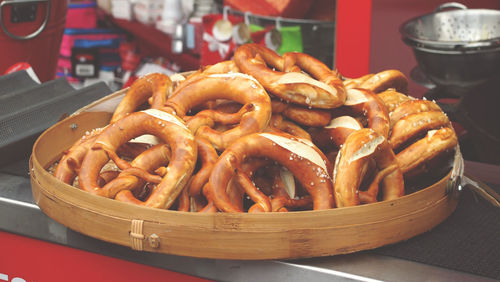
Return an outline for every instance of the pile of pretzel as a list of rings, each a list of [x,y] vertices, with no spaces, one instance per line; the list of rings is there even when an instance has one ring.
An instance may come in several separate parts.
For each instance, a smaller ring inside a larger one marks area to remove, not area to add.
[[[313,209],[317,210],[357,205],[394,199],[405,195],[405,176],[425,173],[429,161],[444,153],[455,150],[457,138],[447,117],[435,102],[407,97],[407,78],[398,70],[388,70],[354,79],[346,79],[311,56],[300,53],[287,53],[282,56],[260,45],[248,44],[237,48],[233,59],[200,69],[186,76],[167,76],[156,73],[139,78],[128,90],[114,112],[109,124],[86,134],[64,153],[54,171],[54,176],[62,181],[96,195],[134,204],[157,208],[196,212],[278,212]],[[144,136],[151,136],[150,141],[146,142]]]

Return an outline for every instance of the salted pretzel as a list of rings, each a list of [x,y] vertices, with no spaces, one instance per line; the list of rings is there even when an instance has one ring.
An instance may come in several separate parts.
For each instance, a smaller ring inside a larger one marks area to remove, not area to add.
[[[395,156],[390,146],[385,137],[370,129],[363,128],[350,134],[343,145],[337,157],[333,174],[335,201],[339,207],[352,206],[358,205],[362,203],[372,203],[377,201],[379,190],[382,190],[382,200],[389,200],[398,198],[404,195],[404,183],[403,176]],[[362,189],[361,185],[372,160],[375,161],[378,170],[373,179],[366,190]]]
[[[203,115],[199,116],[194,116],[188,123],[195,123],[201,119],[198,126],[189,126],[195,135],[206,139],[218,150],[222,150],[228,146],[239,137],[252,133],[262,131],[268,125],[271,114],[271,106],[269,96],[263,87],[253,78],[247,75],[239,73],[231,73],[229,74],[213,74],[205,76],[200,76],[183,87],[180,91],[176,91],[166,103],[164,110],[172,112],[181,118],[185,118],[186,114],[194,107],[207,101],[218,99],[226,99],[238,102],[243,105],[242,110],[238,115],[239,123],[238,125],[224,132],[219,132],[211,128],[215,122],[212,117]]]
[[[248,103],[242,106],[239,106],[239,110],[233,113],[230,113],[223,111],[215,109],[209,109],[203,110],[199,112],[194,116],[185,116],[184,119],[187,123],[188,126],[191,131],[196,132],[199,128],[203,126],[207,126],[213,128],[216,124],[228,126],[232,125],[237,124],[242,120],[243,115],[251,111],[254,105]]]
[[[272,190],[269,196],[272,212],[287,212],[291,209],[295,209],[300,208],[305,209],[312,205],[312,199],[310,195],[295,198],[295,195],[291,196],[290,193],[295,193],[295,191],[289,191],[291,190],[295,190],[295,182],[293,174],[285,168],[275,165],[265,166],[266,173],[271,176],[265,180],[268,181],[272,184],[271,188]],[[249,212],[264,212],[261,205],[255,204],[249,208]]]
[[[56,178],[68,184],[73,184],[74,180],[78,173],[79,169],[87,151],[91,149],[97,136],[104,128],[96,128],[89,132],[87,132],[65,152],[59,161],[53,173]],[[117,153],[128,158],[134,158],[145,150],[146,150],[145,144],[135,143],[125,143],[117,149]],[[100,176],[105,184],[111,180],[110,176],[114,173],[110,171],[104,175],[101,172]],[[129,166],[127,164],[124,168]],[[120,163],[123,163],[120,159]]]
[[[456,135],[447,116],[436,103],[426,100],[409,100],[399,104],[391,113],[391,121],[393,124],[391,131],[390,142],[392,147],[397,153],[396,157],[405,176],[416,175],[428,170],[426,168],[431,161],[455,148],[457,141]]]
[[[398,70],[391,70],[393,69],[379,72],[369,77],[361,83],[360,82],[359,88],[363,88],[371,91],[375,93],[379,93],[384,91],[388,89],[394,89],[399,92],[403,93],[407,93],[408,80],[404,74]]]
[[[298,198],[291,198],[286,189],[286,185],[283,178],[281,177],[281,173],[273,178],[273,192],[271,196],[271,204],[273,212],[286,212],[292,209],[303,209],[312,206],[312,199],[310,195]]]
[[[272,160],[259,158],[257,159],[253,158],[249,161],[242,164],[242,171],[249,176],[258,188],[269,198],[272,212],[286,212],[290,210],[301,209],[312,209],[312,199],[310,195],[301,196],[297,195],[295,179],[292,173],[284,167],[281,167],[273,162]],[[248,212],[264,212],[263,206],[258,203],[254,203],[248,210]],[[241,188],[237,189],[240,185],[235,181],[232,182],[236,184],[236,187],[232,187],[230,182],[230,189],[243,191],[245,189]],[[260,170],[264,173],[257,173],[257,170]]]
[[[359,88],[362,83],[374,75],[375,74],[367,74],[357,78],[345,78],[343,81],[344,86],[346,89],[355,88]]]
[[[348,108],[358,115],[364,115],[366,118],[368,123],[368,127],[372,129],[386,138],[389,136],[390,125],[389,114],[382,100],[375,94],[372,91],[361,88],[353,88],[351,89],[347,89],[347,99],[344,106]]]
[[[266,211],[271,211],[269,199],[254,186],[248,175],[244,174],[241,166],[248,157],[266,157],[275,161],[286,167],[292,173],[313,198],[313,206],[315,210],[332,208],[334,205],[331,178],[328,173],[331,167],[330,163],[319,149],[307,140],[294,137],[288,134],[268,133],[255,133],[239,139],[226,149],[219,158],[212,171],[209,182],[211,191],[209,193],[218,209],[227,212],[243,212],[240,208],[233,205],[230,200],[227,191],[230,180],[234,177],[250,197]]]
[[[387,90],[377,94],[378,97],[382,100],[386,107],[389,113],[393,112],[399,105],[407,101],[415,99],[402,93],[398,92],[393,89],[389,89]]]
[[[203,186],[207,183],[214,165],[218,158],[218,154],[211,144],[206,140],[197,136],[196,141],[198,149],[198,161],[200,164],[200,168],[191,178],[187,186],[188,195],[192,197],[197,196],[202,194],[202,190]]]
[[[405,174],[420,166],[424,165],[432,159],[445,152],[456,148],[458,141],[457,137],[453,129],[447,127],[428,131],[425,137],[420,139],[403,150],[396,155],[398,162],[403,173]]]
[[[259,197],[261,202],[263,201],[269,212],[272,207],[270,200],[266,197],[272,193],[272,191],[268,177],[264,178],[261,174],[256,173],[261,169],[264,168],[272,163],[272,160],[266,158],[254,157],[248,157],[241,165],[241,172],[247,175],[258,189],[258,191],[251,187],[246,187],[251,192],[246,196],[256,202],[260,200],[256,197]],[[244,199],[246,191],[244,186],[241,185],[236,177],[233,177],[229,182],[226,191],[231,204],[239,209],[243,211],[246,207],[244,203]],[[249,212],[263,212],[264,210],[261,204],[255,204],[247,210]],[[214,199],[210,194],[212,189],[207,189],[206,193],[208,198]]]
[[[235,51],[234,60],[236,64],[241,71],[254,77],[272,94],[286,101],[293,103],[310,107],[328,109],[341,106],[345,100],[345,91],[341,79],[325,65],[321,62],[308,55],[300,53],[290,53],[282,58],[273,51],[263,46],[256,44],[246,44],[241,46]],[[285,59],[289,67],[294,71],[286,72],[285,67]],[[311,76],[296,71],[297,68],[292,66],[297,66]],[[269,66],[277,70],[272,70],[268,66]]]
[[[451,125],[449,120],[443,111],[430,111],[428,112],[419,112],[404,117],[395,123],[391,130],[391,134],[389,141],[394,150],[397,150],[406,143],[430,130],[437,129],[444,127],[450,127]]]
[[[194,212],[215,212],[217,211],[213,203],[208,203],[206,199],[201,195],[193,196],[189,196],[188,191],[185,187],[177,199],[177,211]]]
[[[135,111],[142,105],[147,102],[151,97],[151,108],[155,108],[157,109],[162,107],[172,92],[172,82],[169,77],[161,73],[153,73],[146,75],[139,78],[133,83],[127,91],[124,97],[120,102],[114,112],[110,122],[111,123],[115,122],[126,115]]]
[[[165,143],[168,144],[172,153],[172,157],[168,166],[168,172],[144,202],[137,200],[145,206],[168,209],[186,184],[194,169],[197,156],[197,148],[192,134],[182,121],[176,116],[154,109],[145,110],[145,111],[135,112],[130,114],[110,125],[98,136],[91,150],[88,151],[83,161],[79,174],[79,184],[80,188],[93,194],[104,195],[102,188],[98,186],[97,180],[99,172],[104,165],[108,162],[110,154],[127,141],[138,136],[145,134],[151,134],[156,136]],[[117,196],[123,192],[131,192],[129,190],[118,192]]]
[[[83,136],[76,142],[66,151],[64,153],[54,171],[54,177],[66,183],[71,185],[77,175],[80,168],[82,162],[87,152],[93,145],[95,140],[98,135],[102,130],[102,128],[98,128],[88,132]]]
[[[397,122],[401,119],[409,115],[423,112],[438,111],[443,111],[435,102],[427,100],[420,100],[414,99],[416,100],[410,100],[402,103],[389,114],[391,126],[392,128],[396,122]]]
[[[196,71],[190,74],[183,80],[179,83],[175,89],[173,94],[182,90],[183,87],[191,82],[196,80],[200,78],[200,76],[204,76],[214,74],[235,73],[240,72],[234,61],[224,61],[208,66],[203,66]]]
[[[280,114],[293,121],[297,123],[305,126],[309,126],[318,127],[325,126],[331,119],[331,115],[330,111],[322,109],[315,109],[284,102],[276,99],[272,99],[271,103],[273,114],[275,113]]]
[[[116,170],[105,170],[100,173],[99,176],[98,184],[101,186],[103,186],[107,183],[111,182],[113,180],[117,178],[120,173],[120,171]]]
[[[264,130],[267,132],[282,132],[287,133],[294,136],[309,140],[311,140],[311,137],[309,133],[301,127],[294,123],[290,121],[284,119],[281,115],[277,114],[273,114],[270,121],[268,127]]]
[[[337,117],[332,119],[329,124],[324,127],[318,128],[309,128],[308,131],[314,144],[320,148],[327,156],[329,152],[338,150],[345,140],[349,134],[355,131],[363,128],[362,123],[353,117],[348,115]]]
[[[109,198],[114,198],[119,191],[126,190],[138,190],[145,185],[146,180],[149,180],[157,184],[161,182],[161,177],[152,178],[150,174],[160,167],[167,165],[171,157],[170,148],[165,144],[158,144],[153,146],[136,157],[130,164],[131,168],[126,169],[120,172],[120,174],[114,179],[106,183],[102,188],[102,195]]]

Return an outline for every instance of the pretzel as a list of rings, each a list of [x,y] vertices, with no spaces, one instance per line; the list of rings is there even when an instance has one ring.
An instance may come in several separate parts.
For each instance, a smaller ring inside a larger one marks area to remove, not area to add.
[[[240,208],[233,205],[230,200],[226,190],[231,179],[235,177],[240,185],[244,186],[248,195],[250,190],[256,191],[251,195],[262,201],[258,202],[266,212],[271,210],[270,203],[264,200],[268,197],[262,197],[251,181],[248,175],[244,175],[241,166],[248,157],[266,157],[278,162],[292,172],[297,179],[307,190],[312,197],[314,209],[328,209],[333,207],[332,185],[328,171],[330,171],[331,165],[324,155],[309,141],[294,137],[288,134],[268,133],[255,133],[241,138],[226,149],[219,158],[214,167],[210,176],[210,195],[219,210],[227,212],[243,212]]]
[[[290,209],[305,208],[312,205],[312,198],[308,195],[304,197],[295,198],[291,198],[287,186],[295,186],[293,175],[287,169],[281,168],[275,165],[271,165],[270,167],[266,167],[267,173],[271,175],[272,189],[272,193],[269,197],[271,201],[271,212],[288,212]],[[255,212],[264,212],[261,205],[255,204],[248,210]]]
[[[251,111],[254,105],[248,103],[240,107],[240,109],[234,113],[230,113],[218,110],[211,110],[209,109],[200,111],[194,116],[185,116],[184,119],[187,123],[188,127],[191,131],[196,132],[199,128],[203,126],[214,127],[216,123],[223,125],[229,125],[238,124],[243,116],[245,114]]]
[[[447,116],[441,111],[431,111],[427,112],[421,112],[409,115],[402,118],[397,122],[394,125],[391,131],[391,135],[389,141],[394,150],[397,150],[407,142],[411,140],[421,134],[429,130],[438,129],[444,127],[450,127],[451,125],[449,120]]]
[[[344,144],[348,136],[352,133],[363,128],[362,124],[358,121],[350,116],[343,116],[332,119],[329,125],[325,126],[324,129],[328,134],[328,139],[339,148]]]
[[[405,174],[426,163],[440,154],[456,147],[458,140],[455,132],[450,128],[446,127],[435,130],[431,130],[427,132],[426,136],[407,147],[396,155],[398,162],[403,173]]]
[[[283,58],[268,48],[255,44],[246,44],[241,46],[235,51],[234,60],[236,64],[241,71],[254,77],[272,94],[286,101],[293,103],[310,107],[328,109],[341,106],[345,100],[345,91],[341,79],[325,65],[309,55],[297,53],[289,53]],[[294,64],[315,78],[313,78],[300,72],[293,71],[289,72],[285,72],[285,59],[291,69]],[[268,69],[268,65],[278,70]]]
[[[321,127],[327,125],[331,119],[331,115],[330,111],[321,109],[314,109],[292,104],[281,101],[274,99],[271,100],[271,105],[273,113],[281,114],[291,120],[299,124],[306,126]]]
[[[414,99],[414,98],[398,92],[393,89],[389,89],[387,90],[377,94],[378,97],[382,100],[386,107],[389,113],[393,111],[401,104],[407,101]]]
[[[187,212],[191,211],[191,200],[188,194],[188,192],[186,188],[183,188],[177,199],[177,210],[179,211],[183,211]]]
[[[202,67],[198,70],[190,74],[181,82],[179,84],[175,89],[174,94],[181,91],[183,87],[196,80],[203,76],[214,74],[236,73],[240,72],[234,61],[224,61],[211,65]]]
[[[368,123],[368,127],[372,129],[386,138],[388,137],[390,128],[389,114],[383,102],[377,95],[370,91],[365,89],[359,88],[353,88],[351,89],[347,89],[347,99],[344,105],[349,108],[356,114],[361,114],[366,116]]]
[[[285,120],[284,120],[282,116],[278,114],[273,114],[272,116],[269,124],[265,131],[268,132],[282,132],[287,133],[294,136],[309,140],[311,140],[311,137],[309,133],[301,127],[297,125],[292,122]]]
[[[215,213],[216,209],[213,209],[213,203],[208,204],[206,199],[202,195],[193,196],[189,196],[188,189],[184,188],[179,196],[177,200],[177,211],[194,212],[207,212],[211,211]]]
[[[63,182],[71,185],[76,177],[81,166],[81,164],[87,152],[92,146],[98,134],[102,131],[102,127],[98,129],[95,129],[90,132],[88,132],[78,140],[64,153],[55,169],[54,173],[54,177],[62,181]]]
[[[196,140],[198,151],[198,160],[200,164],[200,168],[191,178],[187,186],[188,196],[194,197],[201,195],[202,190],[203,186],[207,183],[211,172],[214,165],[218,158],[217,152],[207,140],[197,137]]]
[[[239,125],[222,133],[212,129],[208,126],[214,123],[211,118],[204,116],[205,120],[198,128],[190,127],[195,135],[207,139],[217,150],[222,150],[228,146],[235,140],[240,137],[252,133],[262,131],[268,124],[271,114],[270,98],[265,90],[256,80],[249,76],[239,73],[233,73],[231,74],[213,74],[206,76],[202,76],[183,87],[181,91],[175,91],[171,98],[167,101],[165,110],[173,112],[179,117],[184,118],[189,110],[198,105],[206,101],[217,99],[226,99],[235,101],[243,105],[244,112],[239,114],[241,117]]]
[[[144,178],[148,178],[145,173],[152,173],[153,171],[161,166],[167,165],[169,160],[171,157],[171,153],[169,147],[165,144],[158,144],[153,146],[139,155],[130,163],[131,167],[140,169],[138,170],[126,169],[119,174],[118,177],[107,183],[102,188],[102,193],[105,197],[114,198],[119,191],[126,190],[137,190],[145,184]],[[156,179],[154,182],[160,183]]]
[[[68,184],[73,184],[74,180],[78,173],[79,169],[87,151],[91,149],[97,136],[104,128],[98,128],[88,132],[73,144],[71,148],[65,151],[54,171],[54,177]],[[132,158],[138,155],[146,149],[145,144],[133,143],[126,143],[117,148],[117,153],[126,157]],[[102,182],[106,183],[112,180],[108,175],[102,175],[101,173]],[[124,163],[125,162],[119,159],[120,163]],[[128,163],[125,167],[128,167]]]
[[[117,178],[120,173],[120,171],[114,170],[107,170],[100,173],[99,176],[98,182],[99,186],[104,186],[105,184],[110,182]]]
[[[427,100],[410,100],[402,103],[391,112],[389,116],[390,118],[391,128],[397,122],[401,119],[409,115],[423,112],[436,111],[443,111],[435,102]]]
[[[389,144],[383,136],[370,129],[365,128],[354,132],[348,136],[337,157],[333,174],[335,201],[339,207],[352,206],[358,205],[362,203],[372,203],[377,201],[380,182],[381,184],[383,200],[389,200],[401,197],[404,193],[404,183],[403,176],[395,156]],[[360,186],[367,171],[368,166],[373,159],[379,169],[367,190],[361,190]]]
[[[371,91],[375,93],[379,93],[384,91],[388,89],[394,89],[399,92],[406,93],[408,85],[408,80],[405,75],[401,72],[397,70],[386,70],[375,74],[371,76],[362,82],[359,86],[359,88],[363,88]]]
[[[110,122],[113,123],[130,113],[136,111],[138,107],[147,102],[150,97],[151,99],[151,107],[157,109],[162,107],[171,93],[172,91],[172,82],[168,76],[160,73],[152,73],[138,78],[130,87],[124,97],[120,102],[114,112]]]
[[[354,88],[359,88],[362,83],[371,77],[375,75],[373,74],[367,74],[357,78],[348,78],[343,80],[344,87],[347,89]]]
[[[298,208],[306,208],[313,205],[310,195],[295,198],[291,198],[288,191],[296,188],[286,188],[291,186],[295,186],[295,180],[292,174],[286,169],[282,167],[277,170],[280,167],[267,158],[257,158],[251,157],[241,164],[241,168],[242,174],[246,174],[262,193],[257,196],[262,198],[262,200],[266,202],[266,206],[268,210],[264,210],[263,205],[257,203],[252,205],[248,210],[249,213],[270,211],[277,212],[284,212],[288,211],[287,207],[295,209]],[[234,176],[229,182],[227,190],[231,203],[243,211],[243,198],[245,191],[245,187],[240,184]],[[250,195],[255,194],[255,189],[251,187],[247,187],[250,191]],[[256,202],[257,197],[253,196],[249,197]],[[288,179],[288,185],[285,185],[285,179]],[[264,174],[256,172],[262,170]],[[291,192],[295,195],[295,191]]]
[[[152,134],[160,138],[164,143],[168,144],[172,153],[172,157],[168,165],[169,171],[167,175],[163,177],[155,189],[144,202],[138,200],[141,204],[149,207],[164,208],[169,208],[172,204],[177,196],[185,185],[194,169],[197,154],[196,145],[193,136],[182,121],[175,116],[153,109],[132,113],[110,125],[102,132],[96,140],[92,150],[88,151],[83,161],[79,174],[79,182],[80,188],[91,193],[99,195],[103,195],[103,189],[97,185],[97,177],[99,172],[103,166],[109,159],[108,154],[129,140],[138,136],[145,134]],[[118,193],[116,197],[118,199],[118,194],[131,191],[126,190]]]

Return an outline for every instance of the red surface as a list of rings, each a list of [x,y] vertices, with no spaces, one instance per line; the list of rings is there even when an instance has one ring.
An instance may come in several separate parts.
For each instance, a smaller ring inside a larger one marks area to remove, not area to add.
[[[338,69],[343,76],[355,78],[367,74],[369,71],[370,51],[371,15],[372,0],[359,0],[355,1],[349,0],[337,0],[336,15],[335,64],[335,68]]]
[[[7,276],[9,281],[16,277],[29,281],[71,281],[75,282],[82,281],[104,281],[108,282],[117,281],[179,281],[192,282],[211,281],[196,277],[136,263],[88,252],[4,232],[0,232],[0,282]]]
[[[0,29],[0,65],[0,74],[2,74],[11,66],[19,62],[28,62],[33,68],[35,72],[42,82],[54,79],[55,77],[60,45],[65,24],[67,5],[67,0],[51,0],[50,16],[46,27],[39,35],[32,39],[26,40],[19,40],[10,38]],[[8,31],[13,34],[19,36],[30,34],[38,29],[44,20],[47,7],[47,3],[38,3],[35,21],[31,22],[15,23],[11,23],[11,5],[4,6],[2,15],[2,19]]]

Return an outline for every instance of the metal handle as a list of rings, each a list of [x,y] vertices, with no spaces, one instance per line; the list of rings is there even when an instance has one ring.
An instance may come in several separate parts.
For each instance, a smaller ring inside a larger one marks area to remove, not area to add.
[[[452,196],[458,198],[464,188],[469,188],[473,192],[478,195],[496,207],[500,207],[500,195],[487,185],[479,180],[472,177],[468,175],[464,174],[464,160],[461,154],[460,150],[459,145],[457,145],[455,153],[453,168],[451,174],[450,179],[447,185],[446,189],[446,193]]]
[[[479,40],[479,41],[462,44],[456,44],[454,47],[455,50],[460,51],[468,51],[472,49],[476,49],[479,50],[485,48],[494,47],[499,46],[500,42],[500,40],[495,40],[488,39],[484,40]]]
[[[484,199],[494,206],[496,207],[500,207],[500,195],[490,187],[481,181],[468,175],[464,175],[461,185],[465,187],[470,189],[470,190]]]
[[[457,2],[448,2],[443,4],[442,4],[437,7],[434,11],[435,12],[439,12],[443,10],[453,8],[458,9],[465,10],[468,8],[465,5]]]
[[[10,37],[14,39],[21,40],[26,40],[31,39],[39,35],[45,28],[48,22],[50,15],[50,0],[4,0],[0,5],[0,25],[4,32]],[[26,3],[36,3],[39,2],[47,2],[47,6],[44,21],[38,29],[32,33],[27,35],[17,35],[13,34],[7,29],[5,25],[2,17],[3,13],[3,7],[8,5]]]

